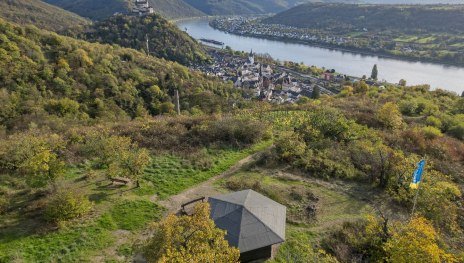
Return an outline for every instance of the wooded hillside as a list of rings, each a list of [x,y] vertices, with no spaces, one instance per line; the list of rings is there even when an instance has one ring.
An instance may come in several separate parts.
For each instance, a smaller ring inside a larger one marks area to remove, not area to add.
[[[296,5],[303,2],[308,2],[308,0],[248,0],[225,0],[221,1],[207,0],[183,0],[188,4],[209,15],[231,15],[233,14],[237,15],[248,14],[258,14],[275,13],[283,11]]]
[[[97,1],[91,0],[46,0],[48,3],[53,4],[80,15],[95,20],[100,20],[108,17],[116,13],[125,13],[130,12],[130,8],[132,5],[132,0],[101,0]],[[149,0],[156,13],[160,14],[168,18],[174,18],[198,16],[204,15],[201,12],[190,6],[181,0]]]
[[[402,5],[360,5],[338,4],[327,4],[315,3],[302,5],[276,15],[264,21],[265,23],[285,25],[299,27],[318,28],[326,30],[342,30],[346,31],[365,28],[370,31],[395,30],[406,32],[421,32],[425,31],[438,33],[449,32],[464,32],[464,6],[452,6],[440,5],[436,6]]]
[[[0,19],[0,34],[4,37],[0,47],[0,81],[2,89],[0,95],[0,124],[10,127],[19,126],[32,120],[39,122],[43,119],[38,116],[54,115],[80,119],[95,118],[116,119],[133,118],[147,114],[154,115],[174,111],[173,97],[175,88],[180,90],[182,109],[188,110],[194,108],[208,112],[220,110],[225,104],[226,98],[238,94],[232,86],[214,78],[208,78],[197,72],[193,72],[178,64],[146,55],[138,51],[108,45],[96,44],[61,36],[32,27],[17,27]]]
[[[90,22],[77,15],[54,6],[43,2],[39,0],[4,0],[0,2],[0,17],[16,23],[24,25],[28,24],[32,24],[38,27],[54,31],[60,31],[70,27],[74,27],[87,24]]]
[[[203,62],[207,60],[207,56],[200,44],[198,43],[187,34],[178,29],[175,25],[170,23],[159,15],[151,15],[144,17],[129,16],[117,15],[100,22],[96,22],[81,36],[89,41],[112,44],[116,44],[133,49],[147,51],[146,41],[148,36],[150,53],[151,55],[173,61],[176,61],[184,65]]]

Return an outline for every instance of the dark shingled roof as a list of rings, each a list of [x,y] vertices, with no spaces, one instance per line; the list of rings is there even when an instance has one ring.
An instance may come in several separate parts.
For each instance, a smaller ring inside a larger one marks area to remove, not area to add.
[[[285,242],[286,207],[252,190],[245,190],[237,192],[209,198],[208,201],[211,207],[211,217],[214,221],[217,227],[227,231],[226,238],[231,246],[237,247],[242,253],[271,245]]]

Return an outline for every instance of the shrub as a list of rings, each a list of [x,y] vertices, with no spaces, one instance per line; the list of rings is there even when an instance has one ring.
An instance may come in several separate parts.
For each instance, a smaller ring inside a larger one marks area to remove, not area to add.
[[[438,112],[439,112],[439,107],[433,102],[422,98],[418,100],[418,110],[417,108],[418,113],[422,114],[423,115],[432,115]]]
[[[6,196],[0,196],[0,215],[6,212],[8,208],[9,204],[9,202]]]
[[[462,140],[464,140],[464,123],[461,123],[454,126],[449,129],[449,133],[456,138]]]
[[[314,176],[321,178],[327,179],[332,178],[336,178],[353,179],[357,177],[357,173],[352,164],[347,163],[346,160],[338,159],[337,161],[335,156],[328,156],[327,152],[313,154],[308,150],[303,157],[295,164],[305,171],[310,173]]]
[[[54,114],[60,116],[72,115],[76,115],[79,111],[80,106],[79,103],[73,100],[66,98],[58,100],[53,99],[49,100],[47,104],[45,106],[45,110],[51,114]]]
[[[438,118],[434,116],[429,116],[428,118],[427,116],[426,123],[429,126],[437,127],[435,128],[441,129],[443,124],[442,125],[442,121]]]
[[[369,89],[369,85],[367,85],[365,81],[361,81],[354,84],[354,89],[355,93],[360,93],[365,94]]]
[[[443,135],[440,130],[432,126],[427,126],[422,128],[422,132],[424,133],[425,138],[432,140],[443,136]]]
[[[418,105],[416,101],[414,100],[402,100],[399,104],[399,108],[402,114],[410,116],[415,115],[418,108]]]
[[[344,86],[340,93],[339,92],[339,96],[344,97],[352,96],[354,92],[354,88],[350,86]]]
[[[282,135],[275,143],[276,147],[276,151],[280,159],[291,162],[296,160],[300,158],[304,154],[306,149],[306,145],[304,141],[300,139],[298,135],[293,132],[287,132]]]
[[[301,234],[294,238],[292,237],[280,247],[279,251],[277,255],[273,260],[269,261],[271,263],[301,262],[310,262],[329,263],[333,263],[338,262],[336,258],[328,254],[324,251],[320,249],[314,248],[310,241],[310,237],[299,237],[303,234]]]
[[[185,157],[189,162],[195,169],[199,169],[205,171],[209,169],[213,166],[213,162],[212,158],[208,153],[206,149],[202,149],[202,150],[195,151],[191,153],[185,154]]]
[[[456,103],[455,108],[455,112],[459,114],[459,113],[464,114],[464,97],[461,97]],[[464,91],[463,94],[464,96]]]
[[[390,129],[398,129],[402,126],[403,122],[402,117],[400,111],[398,107],[395,103],[389,102],[388,102],[382,106],[378,111],[376,114],[376,116],[378,120],[383,126],[384,127]]]
[[[87,197],[80,193],[74,190],[68,189],[62,189],[52,195],[50,199],[47,203],[45,210],[45,218],[49,221],[53,222],[58,223],[81,217],[87,213],[91,210],[93,204],[89,201]]]
[[[239,191],[249,189],[251,189],[255,191],[260,192],[262,191],[262,187],[260,182],[256,180],[243,180],[240,178],[236,178],[238,179],[231,179],[226,181],[225,184],[226,188],[227,188],[233,191]]]
[[[308,142],[314,140],[318,140],[320,136],[341,141],[346,139],[349,134],[350,124],[351,126],[352,122],[348,121],[344,115],[338,110],[333,108],[327,107],[323,107],[311,112],[308,117],[308,121],[300,128],[303,135],[305,141]]]
[[[457,231],[459,222],[459,208],[456,202],[461,198],[462,194],[459,188],[459,186],[451,182],[441,181],[446,176],[436,171],[427,171],[430,180],[423,184],[421,191],[421,197],[417,204],[418,211],[424,216],[443,229],[449,230],[451,232]]]
[[[446,253],[439,245],[438,235],[432,224],[422,217],[418,217],[411,220],[408,225],[403,225],[399,230],[395,232],[389,240],[385,243],[384,248],[387,255],[387,262],[455,262],[454,257],[451,255]]]
[[[223,119],[211,121],[204,125],[197,127],[195,131],[203,141],[206,144],[215,144],[220,143],[228,146],[239,147],[256,143],[267,136],[268,130],[261,122],[250,120],[244,120],[233,118],[223,118]]]
[[[365,219],[352,222],[344,222],[340,228],[334,229],[328,236],[322,240],[322,247],[329,253],[334,256],[342,262],[383,262],[385,255],[382,247],[388,236],[388,230],[385,228],[384,221],[380,220],[374,216],[368,215]]]

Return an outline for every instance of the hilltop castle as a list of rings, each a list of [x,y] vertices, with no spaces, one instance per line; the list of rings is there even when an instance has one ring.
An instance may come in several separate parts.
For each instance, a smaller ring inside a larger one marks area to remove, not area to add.
[[[153,14],[154,12],[154,8],[152,7],[151,6],[148,0],[134,0],[134,4],[132,9],[132,13],[135,15],[144,16],[144,15]]]

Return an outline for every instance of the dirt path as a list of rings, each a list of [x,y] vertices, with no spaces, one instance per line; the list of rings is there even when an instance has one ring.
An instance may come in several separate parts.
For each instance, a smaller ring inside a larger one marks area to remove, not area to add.
[[[229,177],[242,168],[252,163],[260,152],[258,152],[247,157],[239,161],[235,164],[228,170],[217,176],[213,177],[207,181],[190,188],[179,194],[172,196],[166,200],[160,201],[158,203],[167,208],[167,213],[175,213],[179,211],[182,204],[197,198],[212,196],[217,195],[223,193],[214,185],[218,180]]]

